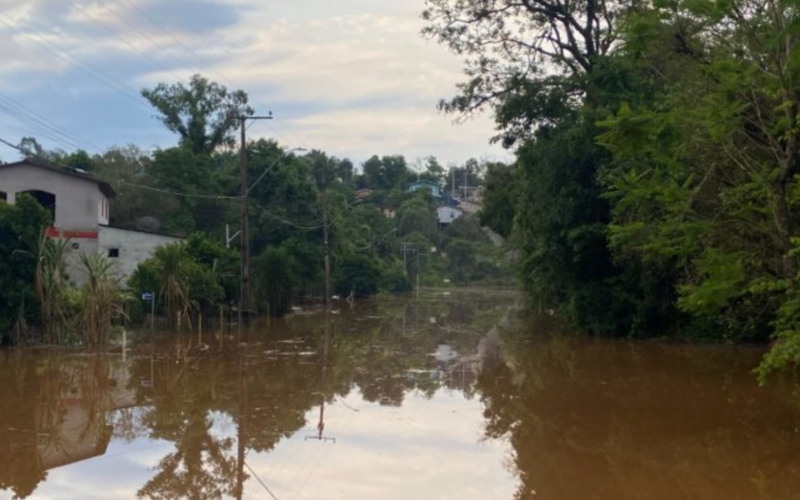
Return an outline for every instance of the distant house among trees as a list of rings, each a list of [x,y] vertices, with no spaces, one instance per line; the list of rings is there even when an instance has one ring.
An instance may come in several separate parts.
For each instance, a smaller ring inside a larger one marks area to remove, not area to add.
[[[443,193],[442,188],[439,184],[432,181],[422,179],[424,180],[419,180],[412,183],[407,186],[407,192],[414,192],[418,191],[422,189],[428,189],[431,193],[432,196],[436,199],[442,198]]]
[[[68,238],[72,243],[73,253],[103,253],[117,263],[118,272],[124,278],[130,275],[140,263],[149,258],[156,247],[180,240],[176,237],[110,227],[110,200],[114,198],[116,193],[110,184],[79,169],[67,169],[41,161],[29,160],[0,165],[0,199],[12,205],[20,194],[29,194],[51,213],[53,224],[47,231],[48,238]],[[77,259],[71,259],[68,275],[77,283],[81,283],[83,278],[76,270]]]
[[[355,197],[358,200],[363,200],[368,198],[372,195],[374,191],[373,190],[368,188],[364,188],[357,191],[356,190]]]
[[[455,220],[459,218],[463,215],[463,211],[457,208],[449,206],[441,206],[437,208],[437,217],[440,227],[448,226],[450,224]]]

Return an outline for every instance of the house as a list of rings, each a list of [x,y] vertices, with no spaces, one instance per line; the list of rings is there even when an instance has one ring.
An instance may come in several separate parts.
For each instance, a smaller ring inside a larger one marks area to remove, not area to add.
[[[430,191],[432,196],[437,199],[440,199],[442,196],[442,190],[441,186],[437,183],[427,180],[419,180],[412,183],[407,186],[407,192],[415,192],[422,189],[426,189]]]
[[[72,243],[72,257],[68,263],[67,273],[75,283],[81,284],[84,278],[77,268],[78,254],[101,253],[117,262],[117,271],[124,280],[135,270],[139,263],[149,258],[157,246],[182,240],[176,237],[109,227],[110,202],[116,193],[110,184],[79,169],[69,169],[36,160],[25,160],[16,163],[0,164],[0,199],[12,204],[16,202],[17,196],[24,193],[32,196],[52,214],[53,227],[49,228],[47,235],[52,238],[68,238]]]
[[[355,196],[356,200],[363,200],[369,197],[375,192],[371,189],[365,188],[357,191],[356,190]]]
[[[463,215],[463,211],[457,208],[449,206],[441,206],[437,208],[437,217],[440,227],[446,226],[450,224],[457,219]]]

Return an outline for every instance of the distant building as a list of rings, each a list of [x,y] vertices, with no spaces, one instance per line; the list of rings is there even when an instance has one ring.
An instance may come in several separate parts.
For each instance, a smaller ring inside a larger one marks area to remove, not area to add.
[[[375,192],[371,189],[365,188],[364,189],[357,190],[355,194],[355,198],[358,200],[363,200],[369,197]]]
[[[457,208],[449,206],[441,206],[437,208],[437,214],[438,222],[440,226],[446,226],[450,224],[457,219],[463,215],[463,211]]]
[[[427,180],[420,180],[407,185],[407,192],[415,192],[422,189],[426,189],[429,190],[434,198],[438,199],[442,197],[442,187],[437,183]]]
[[[77,169],[70,170],[38,161],[26,160],[8,164],[0,164],[0,199],[14,205],[17,196],[24,193],[32,196],[51,213],[54,223],[47,235],[52,238],[69,238],[72,243],[73,257],[69,262],[68,273],[73,281],[80,284],[84,278],[77,269],[77,254],[102,253],[118,263],[117,268],[121,277],[126,278],[135,270],[139,263],[149,258],[155,247],[182,240],[176,237],[109,227],[110,201],[116,193],[108,183],[92,175]]]

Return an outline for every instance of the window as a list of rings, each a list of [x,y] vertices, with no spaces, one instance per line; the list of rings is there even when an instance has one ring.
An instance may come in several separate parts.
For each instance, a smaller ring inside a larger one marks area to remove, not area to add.
[[[0,192],[0,201],[7,201],[7,194],[5,192],[1,191]]]
[[[56,195],[45,191],[35,190],[32,190],[24,192],[30,195],[43,207],[51,214],[51,218],[55,223],[56,207]]]
[[[119,248],[109,248],[108,251],[108,257],[111,258],[119,258]]]

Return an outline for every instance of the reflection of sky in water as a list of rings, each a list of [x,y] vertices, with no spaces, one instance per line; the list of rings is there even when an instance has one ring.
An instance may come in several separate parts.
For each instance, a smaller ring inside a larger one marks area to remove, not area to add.
[[[314,433],[318,414],[316,410],[307,413],[307,428],[283,443],[271,454],[251,455],[248,462],[278,498],[375,499],[494,499],[511,498],[515,489],[513,477],[502,466],[507,451],[502,443],[481,441],[482,427],[481,405],[478,401],[465,399],[461,393],[440,390],[430,401],[413,392],[399,409],[363,402],[357,394],[352,394],[344,401],[348,406],[361,410],[356,412],[339,403],[326,407],[325,435],[336,438],[336,443],[304,440],[304,436]],[[246,497],[260,498],[267,493],[252,479],[247,484]]]
[[[336,438],[336,443],[305,439],[316,432],[319,408],[312,408],[306,415],[306,427],[281,442],[271,453],[248,453],[246,462],[279,499],[451,499],[500,499],[513,497],[516,480],[502,465],[509,452],[506,443],[481,441],[483,420],[481,403],[456,391],[439,390],[430,400],[415,391],[409,394],[401,407],[389,407],[363,401],[358,392],[351,393],[346,399],[325,405],[325,436]],[[30,498],[41,499],[89,499],[136,498],[136,493],[155,473],[154,468],[164,456],[174,451],[172,443],[138,438],[128,443],[114,439],[103,456],[51,470]],[[229,416],[214,412],[211,433],[217,437],[235,437],[237,428]],[[245,486],[244,498],[271,498],[255,478],[250,477]],[[0,492],[0,498],[11,498],[11,491]]]
[[[110,443],[105,455],[48,471],[46,482],[40,483],[30,499],[82,499],[86,500],[124,498],[136,498],[136,492],[153,474],[152,470],[158,463],[161,458],[174,450],[173,444],[167,441],[152,441],[145,438],[138,438],[129,443],[117,439]],[[12,498],[11,492],[0,492],[0,498]]]

